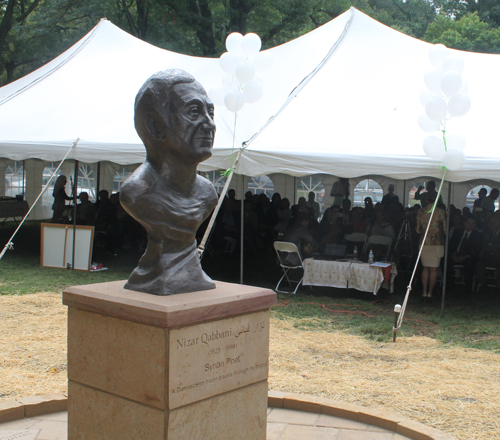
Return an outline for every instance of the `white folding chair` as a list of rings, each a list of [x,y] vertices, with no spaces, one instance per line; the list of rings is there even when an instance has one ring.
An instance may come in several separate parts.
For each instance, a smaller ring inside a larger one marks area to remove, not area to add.
[[[359,246],[359,253],[363,252],[368,237],[366,233],[357,232],[349,234],[346,234],[344,238],[348,245],[348,252],[350,252],[354,247],[355,246]]]
[[[452,280],[454,284],[465,284],[464,273],[464,266],[459,264],[456,264],[452,266]]]
[[[291,270],[301,269],[303,271],[303,262],[297,247],[294,243],[275,241],[274,246],[278,259],[280,265],[284,272],[275,289],[278,293],[291,293],[296,294],[296,292],[303,280],[303,273],[300,281],[291,280],[287,273]],[[292,283],[296,283],[297,284],[293,292],[279,290],[281,282],[286,279],[291,288],[293,288]]]
[[[489,287],[496,287],[497,285],[497,271],[495,267],[486,267],[486,286]],[[478,284],[478,280],[477,267],[473,278],[473,284],[472,288],[473,292],[481,286],[481,284]]]
[[[374,245],[382,245],[387,247],[387,252],[385,258],[385,260],[387,260],[389,256],[391,250],[392,242],[392,238],[387,236],[377,235],[371,235],[366,242],[364,252],[366,252],[369,248],[371,244]]]

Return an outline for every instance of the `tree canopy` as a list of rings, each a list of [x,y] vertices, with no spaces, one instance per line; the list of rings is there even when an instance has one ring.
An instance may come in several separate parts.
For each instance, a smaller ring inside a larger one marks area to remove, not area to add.
[[[377,0],[128,0],[0,0],[0,85],[6,84],[34,70],[60,54],[88,32],[104,17],[131,34],[159,47],[191,55],[217,57],[226,50],[224,44],[227,34],[236,31],[241,33],[254,32],[261,37],[264,49],[279,45],[306,33],[338,16],[353,6],[384,24],[414,37],[434,43],[442,43],[452,48],[493,53],[500,53],[500,0]]]

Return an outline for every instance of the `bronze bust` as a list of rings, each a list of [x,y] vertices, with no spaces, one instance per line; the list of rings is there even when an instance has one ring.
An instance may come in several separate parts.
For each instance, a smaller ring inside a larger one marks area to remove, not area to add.
[[[123,183],[120,198],[124,209],[146,229],[148,236],[147,248],[137,267],[132,273],[124,288],[159,295],[167,295],[212,289],[216,285],[202,270],[197,249],[195,235],[199,226],[209,215],[217,203],[217,194],[211,182],[196,173],[197,165],[211,156],[215,136],[214,107],[202,85],[191,74],[179,69],[169,69],[155,74],[146,81],[137,94],[135,102],[135,127],[146,148],[146,161]]]

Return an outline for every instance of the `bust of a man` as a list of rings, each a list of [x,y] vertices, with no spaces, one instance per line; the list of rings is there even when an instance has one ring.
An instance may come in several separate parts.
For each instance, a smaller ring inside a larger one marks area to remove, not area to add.
[[[199,226],[209,215],[217,203],[217,195],[212,184],[196,172],[198,164],[211,156],[215,133],[214,106],[203,87],[187,72],[177,69],[170,69],[155,74],[145,82],[137,94],[135,104],[135,127],[146,148],[146,160],[122,185],[120,197],[124,209],[146,229],[148,236],[148,247],[126,283],[124,288],[159,295],[166,295],[211,289],[215,288],[215,284],[202,270],[196,245],[195,235]]]

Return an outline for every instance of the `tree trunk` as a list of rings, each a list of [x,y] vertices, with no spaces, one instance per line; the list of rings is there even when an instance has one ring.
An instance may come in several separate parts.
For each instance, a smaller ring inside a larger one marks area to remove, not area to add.
[[[202,50],[204,56],[212,56],[216,55],[216,49],[215,38],[213,34],[213,22],[210,7],[207,0],[189,0],[187,5],[189,14],[188,20],[195,31],[198,38],[201,44]]]
[[[12,23],[14,14],[14,8],[17,0],[8,0],[7,6],[6,6],[4,14],[0,23],[0,59],[2,56],[3,48],[6,42],[7,36],[12,27]]]
[[[229,23],[229,32],[238,32],[244,35],[247,33],[247,19],[248,15],[254,6],[254,2],[247,0],[229,0],[229,12],[230,16]]]
[[[148,15],[149,9],[148,0],[136,0],[137,14],[137,33],[138,38],[143,39],[141,40],[147,41],[147,25]]]

